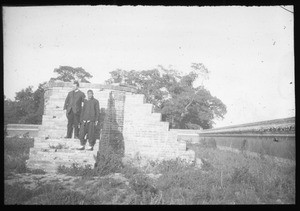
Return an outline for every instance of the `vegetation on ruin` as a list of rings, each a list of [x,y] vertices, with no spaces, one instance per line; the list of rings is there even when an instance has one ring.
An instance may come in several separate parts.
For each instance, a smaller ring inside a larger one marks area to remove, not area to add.
[[[198,169],[191,165],[185,163],[179,159],[171,161],[164,161],[160,163],[152,162],[146,167],[140,168],[130,165],[124,165],[118,172],[124,180],[119,180],[110,173],[105,176],[99,177],[91,167],[81,167],[74,165],[69,168],[65,167],[60,173],[64,172],[74,176],[82,176],[74,181],[74,187],[70,188],[62,182],[42,183],[35,189],[26,189],[24,183],[5,184],[4,192],[5,204],[119,204],[283,204],[295,204],[295,166],[282,165],[259,158],[249,157],[241,153],[235,153],[198,145],[190,144],[189,148],[195,150],[196,156],[204,161],[206,166]],[[33,139],[5,138],[5,174],[12,172],[28,172],[20,168],[28,157],[29,148],[33,145]],[[149,173],[160,176],[156,179],[150,178]]]

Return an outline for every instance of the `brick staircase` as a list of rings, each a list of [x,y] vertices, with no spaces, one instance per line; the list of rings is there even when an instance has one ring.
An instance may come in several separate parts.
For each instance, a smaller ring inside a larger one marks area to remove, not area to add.
[[[85,93],[89,89],[93,89],[95,98],[99,100],[101,108],[106,108],[108,100],[109,94],[112,90],[115,101],[116,116],[119,130],[123,134],[125,149],[125,156],[134,156],[138,153],[143,156],[152,159],[173,159],[177,157],[184,159],[188,161],[193,161],[195,157],[195,151],[187,150],[186,146],[186,142],[178,140],[178,131],[173,130],[169,130],[169,122],[161,122],[161,113],[153,113],[153,105],[145,102],[145,96],[128,91],[117,90],[121,88],[116,86],[116,90],[108,89],[98,89],[96,84],[81,84],[84,86],[79,89]],[[79,151],[75,149],[79,147],[80,140],[76,139],[63,139],[66,135],[67,125],[66,111],[62,109],[68,92],[72,89],[71,84],[65,83],[51,85],[45,94],[45,103],[42,124],[39,128],[38,137],[35,138],[34,147],[30,149],[30,157],[27,162],[27,166],[34,169],[37,168],[43,169],[48,172],[54,172],[59,165],[69,166],[73,163],[77,163],[80,165],[89,165],[94,166],[95,162],[94,156],[96,156],[99,146],[98,140],[94,147],[94,151]]]
[[[153,113],[153,105],[145,102],[145,96],[141,94],[127,94],[124,109],[124,121],[123,134],[125,142],[125,154],[133,156],[137,153],[151,159],[172,159],[179,157],[188,161],[193,161],[195,157],[195,151],[187,150],[186,146],[186,142],[177,140],[177,131],[169,130],[169,122],[161,122],[161,113]]]
[[[95,162],[94,155],[96,157],[99,146],[99,141],[97,140],[93,151],[82,150],[76,150],[80,145],[80,141],[77,139],[62,139],[64,138],[56,139],[47,139],[39,137],[34,140],[34,147],[30,149],[30,156],[27,161],[27,167],[31,169],[42,169],[47,172],[51,173],[55,173],[57,169],[60,165],[70,166],[74,163],[76,163],[80,166],[90,165],[93,169]]]

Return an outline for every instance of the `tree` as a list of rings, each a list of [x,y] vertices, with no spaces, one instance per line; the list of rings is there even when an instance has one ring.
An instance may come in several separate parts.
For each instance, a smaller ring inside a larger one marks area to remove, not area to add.
[[[59,66],[59,68],[55,68],[53,71],[59,75],[55,78],[51,78],[50,81],[60,80],[66,82],[70,82],[76,80],[80,82],[91,83],[86,79],[88,78],[92,78],[93,76],[89,73],[85,71],[82,67],[78,67],[74,68],[69,66]]]
[[[4,96],[4,122],[5,126],[7,124],[11,124],[18,123],[18,120],[16,114],[16,102],[9,99]]]
[[[11,101],[10,99],[4,99],[4,109],[5,113],[4,122],[7,124],[11,123],[40,124],[42,123],[42,118],[44,107],[44,90],[43,86],[47,83],[46,82],[39,84],[39,85],[37,90],[33,92],[32,85],[16,93],[15,101]]]
[[[136,86],[139,93],[145,94],[147,102],[154,104],[155,111],[162,113],[163,120],[165,120],[171,123],[171,127],[184,129],[185,128],[196,129],[203,128],[205,129],[212,128],[215,118],[223,118],[226,113],[226,106],[218,98],[211,95],[209,91],[204,88],[203,84],[203,80],[208,79],[208,71],[202,63],[193,63],[192,65],[193,71],[185,75],[173,69],[167,69],[162,66],[149,70],[137,71],[133,70],[129,71],[118,69],[114,71],[110,72],[111,78],[106,81],[107,84],[116,83],[123,83]],[[193,86],[194,82],[200,75],[201,85],[197,87]]]

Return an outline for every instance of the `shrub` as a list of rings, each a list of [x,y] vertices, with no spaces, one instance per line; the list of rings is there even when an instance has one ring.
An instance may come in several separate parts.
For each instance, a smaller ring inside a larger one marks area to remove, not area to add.
[[[25,138],[19,138],[15,137],[11,138],[7,137],[4,140],[4,163],[5,175],[9,174],[11,172],[19,173],[23,173],[30,172],[30,171],[26,166],[26,161],[29,157],[29,151],[30,147],[33,147],[33,139]]]
[[[252,184],[256,186],[256,183],[257,179],[249,172],[249,168],[248,166],[245,166],[237,168],[235,166],[234,171],[231,177],[231,182],[234,183],[243,183],[243,182],[247,184]]]
[[[51,192],[47,192],[36,197],[37,198],[32,199],[30,203],[28,204],[33,204],[52,205],[91,205],[96,203],[95,199],[90,198],[79,192],[74,191],[70,190],[56,190],[58,191]]]
[[[183,160],[179,158],[175,158],[177,159],[167,160],[163,160],[160,162],[158,164],[155,169],[159,171],[159,172],[163,174],[171,172],[177,172],[186,171],[192,169],[194,169],[193,168],[192,164],[189,164]]]
[[[141,196],[143,193],[143,192],[147,193],[148,192],[153,195],[155,195],[157,192],[157,190],[153,185],[149,178],[145,175],[141,173],[134,175],[129,181],[129,183],[131,187],[137,194]]]
[[[42,169],[28,169],[28,173],[29,172],[32,174],[43,175],[47,173]]]
[[[124,165],[120,172],[121,173],[127,178],[131,178],[135,175],[141,173],[142,173],[140,169],[137,168],[132,166],[133,165]]]
[[[16,183],[12,185],[5,184],[4,190],[4,204],[8,205],[9,204],[21,204],[28,200],[33,196],[32,191],[31,191],[28,189],[24,188],[24,186],[23,185],[19,183]]]
[[[80,166],[79,164],[75,163],[74,163],[69,167],[67,167],[63,165],[58,166],[57,172],[63,174],[65,174],[71,176],[91,177],[95,176],[95,172],[94,171],[90,165]]]

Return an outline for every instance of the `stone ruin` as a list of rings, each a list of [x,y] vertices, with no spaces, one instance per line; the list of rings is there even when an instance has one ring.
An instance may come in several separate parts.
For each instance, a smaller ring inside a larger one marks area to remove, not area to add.
[[[161,121],[161,113],[153,113],[153,105],[145,102],[145,95],[137,93],[137,90],[133,87],[118,85],[118,86],[87,83],[80,83],[80,90],[86,94],[89,89],[93,90],[94,96],[100,103],[100,110],[107,110],[111,98],[113,99],[114,119],[114,128],[113,133],[118,133],[114,135],[122,136],[124,147],[124,158],[133,158],[137,156],[152,160],[162,160],[179,158],[187,160],[189,162],[194,161],[195,157],[194,151],[187,149],[185,141],[181,141],[177,138],[178,131],[169,129],[169,123]],[[48,172],[55,172],[59,165],[69,166],[76,162],[79,165],[89,165],[94,166],[97,153],[99,146],[99,140],[97,140],[93,151],[82,151],[76,150],[80,143],[79,139],[63,139],[66,135],[67,125],[66,111],[62,109],[68,92],[72,90],[73,84],[70,82],[55,81],[47,84],[44,97],[44,112],[42,120],[42,124],[39,128],[38,137],[35,138],[34,147],[30,149],[30,156],[26,163],[28,167],[34,169],[42,169]]]

